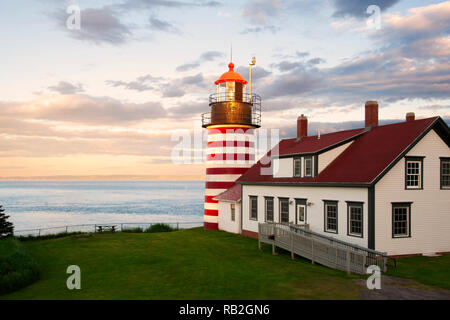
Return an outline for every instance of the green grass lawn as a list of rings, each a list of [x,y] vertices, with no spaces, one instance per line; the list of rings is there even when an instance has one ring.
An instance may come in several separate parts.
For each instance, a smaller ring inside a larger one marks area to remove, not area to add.
[[[358,287],[351,279],[360,278],[354,275],[348,276],[343,272],[312,264],[308,261],[300,258],[292,261],[287,253],[272,256],[270,246],[265,246],[263,252],[257,250],[257,240],[223,232],[207,231],[200,228],[175,232],[148,234],[131,234],[123,233],[74,236],[57,239],[23,242],[40,266],[40,280],[26,288],[2,297],[4,299],[353,299],[358,298]],[[75,264],[81,268],[81,290],[68,290],[66,286],[67,275],[66,270],[68,266]]]
[[[424,284],[450,290],[450,255],[443,255],[439,257],[428,257],[420,256],[397,259],[397,268],[389,267],[387,274],[392,276],[411,279]],[[389,261],[389,265],[392,266],[393,262]]]
[[[206,231],[200,228],[164,233],[128,233],[76,235],[63,238],[22,242],[40,266],[40,280],[25,288],[5,296],[0,296],[0,299],[358,299],[360,288],[354,279],[365,279],[365,276],[349,275],[343,272],[316,265],[312,265],[310,261],[298,257],[292,261],[288,252],[273,256],[270,247],[265,245],[262,252],[257,249],[257,241],[237,235],[215,231]],[[397,269],[390,268],[389,274],[396,276],[409,277],[427,284],[448,288],[450,282],[449,275],[450,256],[436,258],[413,258],[399,259]],[[66,270],[69,265],[78,265],[81,269],[81,290],[68,290],[66,286],[67,277]],[[416,275],[424,270],[422,278]]]

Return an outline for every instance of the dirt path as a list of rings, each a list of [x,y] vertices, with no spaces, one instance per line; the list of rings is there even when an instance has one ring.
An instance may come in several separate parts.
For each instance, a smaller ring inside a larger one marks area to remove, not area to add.
[[[412,280],[400,278],[398,278],[382,275],[381,284],[381,290],[368,290],[366,284],[366,280],[356,280],[361,287],[360,295],[362,299],[367,300],[450,300],[450,290],[441,289],[424,285]]]

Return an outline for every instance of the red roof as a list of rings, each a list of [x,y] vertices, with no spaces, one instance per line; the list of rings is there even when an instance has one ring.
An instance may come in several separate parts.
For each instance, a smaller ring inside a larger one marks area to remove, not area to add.
[[[231,61],[228,66],[229,67],[229,71],[226,72],[216,81],[215,82],[216,85],[220,83],[227,82],[236,82],[240,83],[247,84],[247,81],[243,79],[243,77],[238,73],[234,71],[234,65]]]
[[[353,138],[364,132],[364,129],[353,129],[326,134],[322,134],[318,140],[318,136],[311,136],[303,137],[300,142],[295,138],[281,140],[279,146],[279,154],[284,155],[304,153],[314,153],[320,151],[343,141],[352,139]]]
[[[223,192],[215,197],[214,200],[220,201],[218,200],[232,201],[236,202],[241,200],[241,186],[239,185],[234,185],[234,186]]]
[[[297,177],[287,178],[275,178],[271,175],[261,175],[261,167],[270,167],[270,163],[262,166],[261,160],[240,177],[236,182],[263,183],[339,183],[362,184],[370,184],[415,141],[429,128],[438,121],[439,117],[429,118],[374,127],[370,130],[358,129],[362,133],[358,136],[357,130],[343,131],[328,135],[330,140],[338,141],[337,137],[352,137],[348,132],[353,131],[356,136],[355,141],[314,178],[301,178]],[[321,148],[310,147],[311,139],[303,139],[297,142],[298,145],[305,143],[306,147],[294,146],[292,139],[280,141],[280,154],[291,154],[292,150],[306,152],[313,152],[310,150],[321,150]],[[270,157],[270,151],[264,158]],[[336,139],[331,139],[332,134]],[[310,137],[316,140],[318,137]],[[323,135],[321,140],[327,135]]]

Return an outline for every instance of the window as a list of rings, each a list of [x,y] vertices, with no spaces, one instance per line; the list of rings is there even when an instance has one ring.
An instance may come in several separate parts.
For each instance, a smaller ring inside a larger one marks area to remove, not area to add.
[[[419,157],[407,157],[405,165],[405,185],[406,189],[422,189],[423,181],[423,158]]]
[[[273,197],[266,197],[265,200],[265,213],[266,221],[268,221],[273,222],[274,220],[274,202]]]
[[[353,202],[347,202],[348,206],[348,220],[347,218],[348,224],[348,235],[353,236],[359,237],[363,237],[363,203]]]
[[[289,223],[289,199],[287,198],[280,198],[279,203],[280,222],[283,223]]]
[[[306,211],[307,199],[295,199],[296,201],[296,223],[298,224],[302,224],[306,223]]]
[[[312,175],[312,157],[306,157],[305,160],[304,176],[307,177],[311,177]]]
[[[250,213],[250,219],[252,220],[256,220],[258,219],[257,212],[258,212],[257,205],[257,197],[255,196],[251,196],[249,197],[250,199],[249,205]]]
[[[301,175],[301,158],[294,158],[294,177],[300,177]]]
[[[325,224],[324,228],[325,232],[336,233],[338,233],[338,201],[324,200],[324,218]]]
[[[235,204],[231,204],[231,221],[235,221]]]
[[[402,238],[411,236],[411,203],[392,203],[392,238]]]
[[[441,189],[450,189],[450,158],[441,158]]]

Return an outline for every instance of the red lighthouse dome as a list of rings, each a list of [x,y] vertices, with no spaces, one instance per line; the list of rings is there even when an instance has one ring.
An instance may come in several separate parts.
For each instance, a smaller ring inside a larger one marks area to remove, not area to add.
[[[221,83],[228,82],[234,82],[238,83],[247,84],[247,81],[238,73],[234,71],[234,65],[231,61],[228,65],[229,69],[230,70],[221,75],[221,77],[214,83],[217,85]]]

